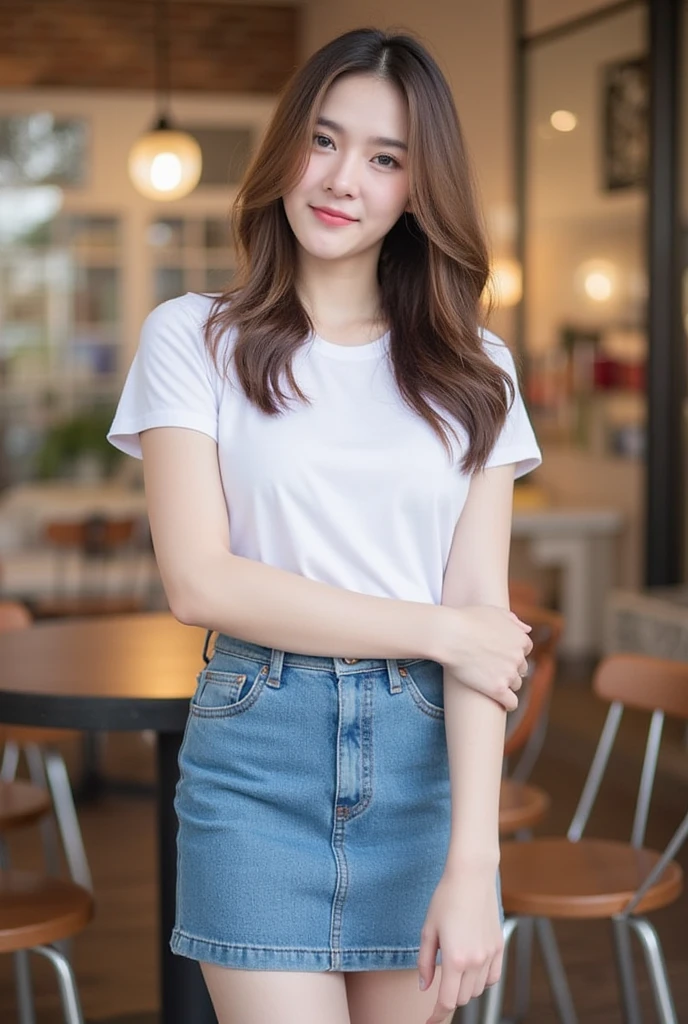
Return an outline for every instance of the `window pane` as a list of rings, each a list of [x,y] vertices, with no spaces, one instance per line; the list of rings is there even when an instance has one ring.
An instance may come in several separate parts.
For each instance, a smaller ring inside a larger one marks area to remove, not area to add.
[[[159,219],[150,224],[147,233],[147,241],[154,249],[161,253],[170,252],[177,252],[182,249],[184,242],[184,221],[180,219]]]
[[[205,290],[211,292],[223,292],[230,286],[233,275],[233,270],[226,268],[207,268],[206,273]]]
[[[248,165],[253,147],[253,128],[230,128],[187,127],[183,129],[194,137],[200,146],[202,153],[202,171],[199,187],[205,185],[234,185],[240,182]]]
[[[26,184],[54,184],[73,187],[83,185],[86,179],[87,125],[85,119],[69,119],[57,118],[49,112],[40,112],[25,116],[10,116],[0,117],[0,186],[12,186]]]
[[[185,293],[184,269],[179,267],[158,267],[155,271],[155,305]]]

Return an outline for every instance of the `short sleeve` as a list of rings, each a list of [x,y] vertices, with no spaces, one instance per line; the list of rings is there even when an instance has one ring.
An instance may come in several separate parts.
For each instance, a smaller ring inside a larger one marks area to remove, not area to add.
[[[139,434],[146,429],[167,426],[189,428],[206,434],[217,441],[218,398],[217,393],[217,375],[204,342],[202,323],[195,308],[189,309],[189,295],[172,299],[156,307],[146,318],[142,326],[138,348],[128,373],[107,439],[114,447],[137,458],[142,458]]]
[[[515,479],[523,476],[538,467],[542,461],[542,456],[520,392],[514,359],[508,347],[500,338],[488,331],[483,331],[484,349],[496,363],[509,374],[514,384],[515,396],[502,430],[486,463],[486,468],[515,463]]]

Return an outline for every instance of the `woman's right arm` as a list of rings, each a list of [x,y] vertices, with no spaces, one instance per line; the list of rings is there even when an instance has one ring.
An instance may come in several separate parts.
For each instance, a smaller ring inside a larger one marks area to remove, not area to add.
[[[198,431],[172,426],[141,431],[147,506],[157,562],[170,609],[179,621],[232,635],[257,644],[302,654],[363,658],[426,657],[451,667],[459,676],[471,657],[471,626],[475,627],[475,609],[455,609],[446,606],[369,596],[308,579],[300,575],[232,554],[230,543],[230,529],[214,440]],[[503,609],[491,609],[500,656],[507,655],[508,638],[513,637],[513,660],[516,667],[522,657],[522,631]],[[512,686],[514,671],[490,678],[481,689],[500,703],[512,708],[516,701]]]

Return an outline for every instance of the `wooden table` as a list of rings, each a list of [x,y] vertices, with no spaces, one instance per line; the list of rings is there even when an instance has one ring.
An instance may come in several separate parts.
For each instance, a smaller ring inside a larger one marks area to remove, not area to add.
[[[153,730],[157,735],[159,886],[161,993],[161,1024],[216,1024],[216,1018],[197,962],[171,954],[168,943],[174,920],[176,880],[176,842],[177,822],[173,804],[178,774],[177,758],[198,671],[201,667],[205,631],[181,625],[167,612],[101,619],[38,624],[26,630],[0,635],[0,719],[3,723],[87,730],[122,731]]]

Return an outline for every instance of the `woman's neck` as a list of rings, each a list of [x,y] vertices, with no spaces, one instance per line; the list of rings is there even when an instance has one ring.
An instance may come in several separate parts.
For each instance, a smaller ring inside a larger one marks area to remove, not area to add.
[[[374,262],[360,257],[346,261],[335,260],[329,261],[316,259],[302,253],[297,280],[297,292],[318,333],[327,338],[345,335],[350,331],[355,335],[372,332],[372,337],[379,335],[386,326],[380,312],[380,298],[377,277],[377,255]]]

